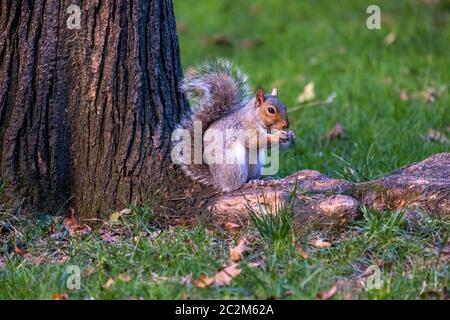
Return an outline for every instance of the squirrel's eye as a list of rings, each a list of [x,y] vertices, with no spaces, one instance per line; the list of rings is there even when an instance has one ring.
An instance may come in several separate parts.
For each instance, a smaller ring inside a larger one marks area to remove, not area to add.
[[[270,113],[275,113],[275,112],[274,108],[270,107],[268,109],[269,114]]]

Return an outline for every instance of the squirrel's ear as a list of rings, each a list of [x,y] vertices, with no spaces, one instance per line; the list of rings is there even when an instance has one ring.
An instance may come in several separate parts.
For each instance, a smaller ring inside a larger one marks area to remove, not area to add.
[[[271,95],[276,97],[278,94],[278,89],[277,88],[273,88]]]
[[[256,105],[257,107],[261,105],[265,100],[265,95],[263,90],[259,88],[258,90],[257,88],[256,95]]]

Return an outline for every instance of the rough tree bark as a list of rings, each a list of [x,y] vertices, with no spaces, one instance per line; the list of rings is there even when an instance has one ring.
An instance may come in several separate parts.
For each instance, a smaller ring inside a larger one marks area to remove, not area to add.
[[[172,0],[49,1],[41,0],[0,0],[0,164],[1,176],[15,196],[22,195],[35,207],[55,212],[65,204],[73,205],[81,212],[91,215],[113,208],[123,207],[134,201],[140,203],[167,194],[168,188],[178,184],[181,189],[188,180],[171,183],[170,148],[170,134],[188,105],[177,89],[182,73]],[[69,29],[66,23],[71,13],[65,12],[70,5],[78,5],[81,9],[80,29]],[[185,180],[174,171],[175,179]]]

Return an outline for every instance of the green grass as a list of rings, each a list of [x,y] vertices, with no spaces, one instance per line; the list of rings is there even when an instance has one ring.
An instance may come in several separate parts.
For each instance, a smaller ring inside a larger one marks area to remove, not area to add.
[[[387,212],[383,214],[364,209],[362,217],[341,234],[321,234],[313,233],[300,237],[294,235],[290,228],[288,208],[285,208],[283,218],[271,221],[274,230],[285,230],[284,237],[278,232],[267,232],[266,228],[261,228],[262,219],[234,237],[211,225],[201,224],[190,228],[182,227],[159,229],[151,216],[137,211],[116,223],[106,222],[109,232],[118,236],[115,242],[109,243],[101,239],[99,233],[95,232],[84,238],[71,238],[63,234],[54,240],[48,232],[49,225],[61,225],[60,219],[43,216],[38,220],[40,228],[36,228],[34,222],[11,223],[21,226],[18,233],[9,237],[1,245],[6,264],[0,272],[0,299],[34,298],[49,299],[56,293],[66,293],[70,299],[131,299],[204,298],[315,299],[318,292],[325,291],[337,282],[339,288],[335,298],[355,299],[359,298],[396,299],[441,298],[447,297],[450,280],[448,257],[441,254],[449,235],[450,223],[417,212],[415,221],[407,220],[402,212]],[[252,240],[240,264],[242,271],[227,287],[196,288],[192,281],[203,275],[212,276],[229,258],[229,248],[244,236]],[[365,290],[362,284],[365,280],[364,271],[370,266],[379,268],[381,281],[380,288]],[[68,290],[66,283],[70,276],[68,266],[78,266],[81,271],[80,290]],[[321,248],[310,245],[309,240],[322,236],[331,243],[331,247]],[[14,252],[13,242],[30,253],[23,255]],[[297,250],[299,246],[308,254],[307,258],[301,257]],[[104,288],[110,277],[115,281],[111,287]],[[129,279],[122,280],[125,274]]]
[[[308,82],[315,82],[315,100],[325,100],[334,92],[336,97],[332,105],[322,105],[290,112],[290,122],[298,141],[281,159],[280,177],[303,168],[319,170],[330,176],[341,177],[354,181],[365,181],[436,153],[449,151],[450,146],[438,141],[423,141],[429,127],[450,136],[450,101],[448,88],[450,81],[450,6],[447,0],[433,6],[421,1],[291,1],[285,0],[225,1],[175,1],[183,65],[187,68],[218,56],[230,58],[248,73],[254,87],[260,86],[268,90],[278,85],[280,98],[291,108],[298,107],[296,99]],[[365,299],[417,299],[448,298],[450,279],[448,258],[449,221],[417,212],[415,220],[407,219],[404,212],[377,213],[362,207],[360,218],[339,233],[311,231],[301,236],[292,232],[291,215],[287,207],[278,218],[254,217],[250,227],[233,236],[211,224],[204,223],[191,227],[161,228],[151,208],[135,208],[134,215],[106,225],[120,237],[113,244],[102,241],[97,231],[83,239],[71,238],[63,234],[64,239],[52,239],[48,231],[50,225],[61,226],[61,220],[42,214],[34,220],[19,220],[0,212],[0,221],[17,229],[14,235],[9,231],[0,235],[0,299],[35,298],[49,299],[54,293],[66,293],[73,299],[150,298],[240,298],[315,299],[318,292],[327,290],[337,283],[338,290],[334,298]],[[229,249],[242,237],[253,240],[240,265],[243,272],[226,287],[196,288],[189,279],[213,275],[229,259]],[[68,265],[77,265],[82,270],[94,269],[94,273],[81,275],[81,290],[69,290],[66,285]],[[381,30],[368,30],[365,25],[367,17],[366,9],[369,4],[379,4],[383,17]],[[365,272],[371,266],[380,270],[381,288],[366,290],[362,285],[366,279]],[[334,140],[323,138],[338,121],[344,126],[344,137]],[[432,87],[438,94],[433,102],[426,102],[417,94]],[[328,248],[317,248],[308,243],[319,236],[332,244]],[[382,40],[391,32],[395,32],[396,40],[387,46]],[[404,89],[415,98],[404,101],[399,95]],[[15,253],[14,244],[29,251],[26,255]],[[306,259],[298,255],[299,246],[309,255]],[[110,288],[103,288],[110,278],[116,280]],[[126,273],[131,281],[119,280]]]

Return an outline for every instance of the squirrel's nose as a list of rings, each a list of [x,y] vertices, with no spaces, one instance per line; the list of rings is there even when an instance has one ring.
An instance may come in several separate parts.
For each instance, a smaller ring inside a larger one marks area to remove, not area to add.
[[[283,129],[285,129],[289,127],[289,122],[290,121],[286,120],[283,126]]]

